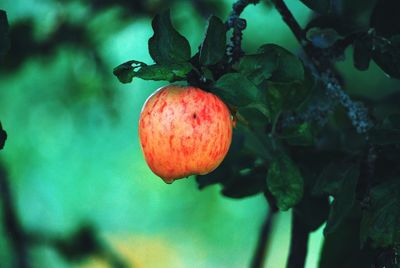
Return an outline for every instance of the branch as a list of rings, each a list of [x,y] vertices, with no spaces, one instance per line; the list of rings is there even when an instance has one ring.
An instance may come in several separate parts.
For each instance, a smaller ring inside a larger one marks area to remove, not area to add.
[[[286,5],[282,0],[271,0],[276,9],[281,15],[286,24],[288,25],[291,30],[298,41],[303,47],[308,43],[304,32],[290,11]]]
[[[261,229],[257,246],[254,253],[251,263],[251,268],[260,268],[264,267],[265,257],[265,256],[269,242],[270,235],[272,224],[273,219],[276,212],[276,211],[271,208],[270,208],[268,212],[264,223]]]
[[[3,130],[1,123],[0,121],[0,150],[4,148],[4,145],[7,138],[7,134],[5,130]]]
[[[302,47],[307,57],[308,63],[315,76],[319,78],[323,84],[325,88],[327,96],[331,98],[343,106],[347,110],[347,114],[353,125],[356,129],[358,133],[365,133],[374,125],[371,119],[369,118],[367,108],[361,103],[352,101],[348,94],[343,89],[336,74],[334,73],[332,65],[332,60],[324,55],[323,50],[317,49],[310,44],[305,37],[305,33],[283,1],[284,0],[271,0],[277,10],[281,15],[283,19],[291,30]],[[308,116],[312,116],[314,109],[310,109],[304,112]],[[334,110],[332,109],[326,109],[322,111],[327,116]],[[291,121],[299,121],[297,120],[288,120]]]
[[[308,249],[309,230],[308,229],[296,214],[296,213],[292,212],[292,220],[291,235],[290,250],[287,263],[286,268],[297,268],[304,267]]]
[[[257,4],[260,0],[237,0],[233,5],[233,10],[228,19],[226,23],[227,30],[233,28],[233,33],[231,39],[230,37],[231,43],[227,48],[227,56],[228,54],[230,64],[233,64],[239,60],[244,54],[244,53],[241,47],[242,36],[242,32],[246,27],[246,20],[239,17],[244,10],[250,3]]]
[[[3,166],[0,166],[0,194],[1,202],[3,206],[2,213],[3,224],[7,235],[8,235],[10,243],[14,253],[14,263],[13,267],[20,268],[27,268],[31,266],[28,263],[28,256],[27,249],[28,247],[26,235],[23,230],[20,222],[15,210],[15,205],[12,196],[6,172]]]

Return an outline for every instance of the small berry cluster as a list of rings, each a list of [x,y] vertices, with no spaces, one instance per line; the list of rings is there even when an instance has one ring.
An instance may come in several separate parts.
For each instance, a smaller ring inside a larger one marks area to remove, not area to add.
[[[359,134],[366,133],[372,126],[373,128],[373,123],[369,117],[368,113],[368,109],[360,102],[353,101],[350,97],[342,88],[338,81],[331,75],[329,73],[322,75],[321,79],[325,82],[326,90],[327,95],[336,101],[340,104],[347,110],[347,114],[353,125]]]
[[[244,55],[244,51],[243,51],[241,46],[242,36],[243,36],[242,31],[246,28],[247,24],[245,19],[239,18],[244,9],[251,3],[255,4],[259,1],[239,0],[233,4],[233,10],[228,19],[226,23],[227,29],[233,29],[232,37],[230,38],[231,42],[227,48],[227,54],[230,60],[231,65],[236,62]]]

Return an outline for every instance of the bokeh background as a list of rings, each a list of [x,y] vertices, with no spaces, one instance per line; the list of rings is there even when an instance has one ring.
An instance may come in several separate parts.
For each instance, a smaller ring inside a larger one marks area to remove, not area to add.
[[[143,0],[139,1],[117,0],[1,0],[0,9],[6,10],[11,28],[11,49],[0,66],[0,119],[9,136],[4,149],[0,154],[0,166],[9,183],[13,206],[21,223],[21,228],[36,237],[29,246],[26,256],[31,267],[109,267],[109,258],[93,255],[80,257],[76,252],[70,252],[54,241],[68,240],[83,228],[89,228],[113,257],[123,260],[130,267],[158,268],[203,267],[248,267],[257,242],[259,230],[269,209],[262,195],[239,200],[229,199],[220,195],[218,185],[199,191],[193,178],[178,181],[168,186],[149,171],[141,154],[137,132],[140,109],[146,98],[156,89],[166,83],[137,80],[130,84],[122,84],[111,74],[114,67],[131,59],[152,63],[147,48],[147,40],[152,36],[151,19],[158,11],[170,8],[175,27],[190,41],[192,52],[196,51],[204,33],[207,17],[212,13],[226,20],[234,0]],[[243,45],[246,52],[254,52],[260,44],[276,43],[295,53],[299,53],[296,41],[276,11],[265,2],[256,6],[249,6],[243,14],[248,26],[244,33]],[[399,86],[372,64],[367,72],[354,71],[350,57],[337,65],[344,75],[346,87],[350,92],[374,99],[386,97]],[[265,267],[280,268],[285,266],[289,246],[290,226],[290,211],[276,215],[274,220]],[[0,267],[13,267],[14,251],[5,227],[3,223],[0,227]],[[307,267],[317,267],[323,231],[319,229],[310,236]],[[288,0],[287,4],[302,25],[306,24],[312,12],[296,0]],[[3,212],[1,222],[6,222]]]

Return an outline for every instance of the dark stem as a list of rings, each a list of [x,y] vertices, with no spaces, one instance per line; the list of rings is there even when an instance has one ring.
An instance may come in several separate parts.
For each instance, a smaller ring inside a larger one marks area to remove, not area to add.
[[[5,142],[7,138],[7,134],[5,130],[3,130],[1,122],[0,123],[0,150],[3,149]]]
[[[269,244],[269,241],[272,224],[273,219],[276,212],[272,209],[270,208],[268,212],[264,223],[261,229],[258,242],[251,263],[251,268],[260,268],[264,267],[266,251]]]
[[[291,30],[298,41],[303,47],[305,46],[307,42],[304,31],[302,29],[286,5],[282,0],[271,0],[277,10],[281,15],[283,19],[288,26]]]
[[[2,216],[4,228],[6,233],[9,238],[10,244],[12,248],[15,255],[14,258],[14,267],[19,268],[27,268],[31,266],[28,263],[28,256],[27,249],[26,236],[23,230],[17,214],[15,210],[15,206],[6,172],[4,167],[0,166],[0,196],[1,202],[3,206],[2,211]]]
[[[307,254],[307,250],[309,235],[309,230],[295,213],[292,213],[292,221],[291,234],[290,249],[287,263],[286,268],[300,268],[304,267]]]

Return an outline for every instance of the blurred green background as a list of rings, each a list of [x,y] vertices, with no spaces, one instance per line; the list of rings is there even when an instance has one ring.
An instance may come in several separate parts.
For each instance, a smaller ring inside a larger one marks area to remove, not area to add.
[[[147,40],[152,36],[151,17],[159,11],[169,7],[176,27],[191,42],[192,52],[196,51],[202,39],[207,17],[212,13],[226,20],[234,0],[181,1],[175,0],[112,1],[108,0],[1,0],[0,9],[6,10],[11,28],[11,49],[0,68],[0,119],[9,136],[5,148],[0,154],[0,160],[7,173],[17,213],[25,230],[54,237],[67,237],[83,224],[91,224],[106,244],[132,267],[248,267],[258,238],[258,233],[268,209],[263,195],[240,200],[228,199],[220,195],[218,185],[199,191],[193,178],[177,181],[169,186],[150,172],[144,161],[139,145],[137,132],[140,109],[148,95],[166,83],[136,80],[132,84],[122,85],[112,74],[112,68],[130,59],[152,63],[147,50]],[[265,3],[255,6],[249,6],[243,14],[248,26],[244,33],[243,45],[246,52],[254,52],[262,43],[276,43],[296,53],[300,52],[294,38],[275,10]],[[364,73],[353,70],[350,58],[337,66],[343,70],[349,92],[377,99],[387,96],[398,86],[373,65]],[[29,247],[28,256],[31,267],[108,267],[106,262],[100,258],[92,257],[76,261],[67,260],[52,246],[45,243]],[[290,212],[284,212],[275,217],[265,268],[280,268],[285,266],[289,246],[290,226]],[[322,239],[322,227],[311,236],[306,267],[316,267]],[[0,245],[0,267],[12,267],[10,242],[1,226]],[[312,12],[296,0],[287,0],[288,5],[303,26],[310,17]]]

